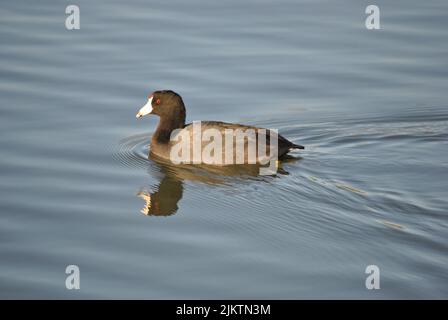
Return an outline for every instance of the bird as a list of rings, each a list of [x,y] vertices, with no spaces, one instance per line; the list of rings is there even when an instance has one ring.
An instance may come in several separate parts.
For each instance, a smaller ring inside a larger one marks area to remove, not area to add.
[[[219,121],[200,121],[186,124],[186,109],[182,97],[177,93],[171,90],[159,90],[153,92],[149,95],[145,104],[136,114],[136,119],[148,115],[157,115],[160,119],[151,140],[148,157],[154,156],[161,159],[170,161],[176,164],[183,163],[203,164],[221,166],[240,164],[265,164],[274,158],[279,159],[285,156],[294,149],[302,149],[306,147],[294,143],[272,130],[253,126]]]

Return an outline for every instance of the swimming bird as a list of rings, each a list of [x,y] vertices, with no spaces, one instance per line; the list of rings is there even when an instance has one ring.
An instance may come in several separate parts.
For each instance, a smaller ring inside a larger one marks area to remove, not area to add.
[[[160,90],[150,94],[145,105],[136,114],[137,119],[149,114],[158,115],[160,119],[155,132],[152,137],[149,154],[173,162],[173,155],[183,154],[182,159],[186,160],[192,159],[191,163],[197,163],[198,157],[194,156],[196,151],[200,150],[199,158],[206,152],[212,160],[204,161],[205,164],[220,165],[245,164],[263,164],[274,156],[281,158],[294,149],[304,149],[304,146],[293,143],[282,136],[271,130],[247,125],[228,123],[217,121],[204,121],[186,124],[186,108],[180,95],[171,90]],[[197,138],[198,132],[201,136]]]

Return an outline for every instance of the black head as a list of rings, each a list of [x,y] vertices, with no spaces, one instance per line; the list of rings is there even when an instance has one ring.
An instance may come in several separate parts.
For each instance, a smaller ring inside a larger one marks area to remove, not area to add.
[[[156,91],[149,95],[147,103],[140,109],[136,116],[138,119],[146,115],[151,114],[158,115],[161,119],[166,120],[172,120],[170,121],[185,123],[185,119],[186,113],[184,104],[180,95],[170,90],[163,90],[159,91]]]

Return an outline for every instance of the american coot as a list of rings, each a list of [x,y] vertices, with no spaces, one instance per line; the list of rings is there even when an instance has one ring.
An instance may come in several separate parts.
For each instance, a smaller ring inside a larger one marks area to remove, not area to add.
[[[303,146],[295,144],[273,131],[252,126],[214,121],[204,121],[185,124],[186,114],[185,106],[180,95],[170,90],[154,91],[148,98],[148,102],[138,111],[136,117],[140,118],[149,114],[159,115],[160,120],[151,141],[150,154],[175,163],[202,163],[216,165],[247,164],[265,164],[274,157],[281,158],[293,149],[304,149]]]

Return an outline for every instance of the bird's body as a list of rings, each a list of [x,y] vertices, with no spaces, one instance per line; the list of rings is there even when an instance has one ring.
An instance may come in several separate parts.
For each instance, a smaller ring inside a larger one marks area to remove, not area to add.
[[[160,158],[177,163],[179,158],[185,163],[200,163],[216,165],[251,164],[264,164],[274,157],[279,158],[285,155],[293,149],[304,149],[304,147],[293,143],[274,131],[253,126],[215,121],[204,121],[185,124],[186,113],[182,98],[173,91],[155,91],[148,99],[148,103],[140,109],[137,118],[149,114],[156,114],[160,116],[160,120],[156,130],[151,140],[150,153]]]

